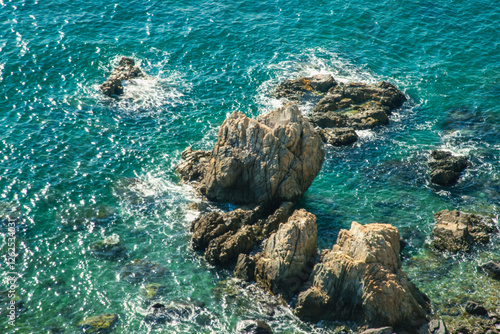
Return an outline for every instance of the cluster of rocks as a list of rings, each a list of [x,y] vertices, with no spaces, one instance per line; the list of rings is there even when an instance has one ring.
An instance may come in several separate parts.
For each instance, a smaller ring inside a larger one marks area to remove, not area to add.
[[[100,86],[101,92],[106,95],[111,97],[116,96],[123,94],[123,81],[125,81],[136,78],[143,77],[144,74],[139,67],[135,66],[135,61],[128,57],[122,57],[117,67],[113,71],[106,81]]]
[[[184,181],[189,182],[210,200],[247,205],[229,212],[207,211],[192,222],[192,247],[203,254],[208,263],[221,267],[234,267],[235,276],[248,281],[255,281],[262,287],[289,300],[298,295],[295,311],[300,318],[311,320],[356,320],[365,327],[388,326],[403,328],[426,324],[430,310],[428,299],[410,281],[401,269],[399,232],[392,225],[374,224],[363,226],[354,222],[350,231],[341,231],[338,242],[331,250],[323,252],[318,263],[316,216],[304,210],[293,210],[293,204],[308,188],[320,170],[324,159],[322,140],[307,118],[302,116],[296,105],[288,104],[254,120],[240,113],[231,114],[221,127],[217,142],[211,152],[185,150],[177,170]],[[333,80],[321,87],[321,80],[304,81],[303,95],[312,91],[308,87],[327,91]],[[386,97],[378,99],[392,106],[395,102]],[[347,90],[354,101],[359,101],[352,90]],[[290,83],[290,90],[299,84]],[[380,85],[381,90],[388,86]]]
[[[300,102],[306,100],[317,102],[309,117],[311,123],[315,126],[323,141],[335,146],[348,145],[357,141],[358,137],[355,130],[368,129],[381,125],[389,124],[389,116],[393,110],[400,108],[407,99],[405,95],[393,85],[387,82],[380,82],[376,84],[354,83],[345,84],[337,81],[330,75],[317,75],[310,77],[302,77],[292,80],[286,80],[278,85],[275,92],[275,96],[286,100]]]

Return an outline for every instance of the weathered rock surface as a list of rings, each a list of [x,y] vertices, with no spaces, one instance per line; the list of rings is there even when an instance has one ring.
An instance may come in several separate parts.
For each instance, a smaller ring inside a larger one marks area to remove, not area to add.
[[[162,281],[168,273],[168,270],[160,264],[144,259],[138,260],[134,260],[123,267],[120,273],[120,276],[127,281],[131,283],[151,282]]]
[[[334,87],[338,84],[331,75],[325,74],[315,75],[311,77],[302,77],[292,80],[285,80],[276,87],[275,94],[276,98],[285,98],[291,101],[300,101],[305,95],[312,94],[318,95],[322,93],[326,93],[330,88]]]
[[[429,322],[429,334],[448,334],[448,331],[445,324],[443,320],[434,319]]]
[[[194,249],[200,251],[204,252],[206,260],[211,264],[224,266],[233,264],[241,253],[249,253],[252,249],[258,233],[258,229],[255,225],[262,214],[262,209],[258,207],[252,210],[247,210],[237,209],[233,211],[224,213],[218,212],[210,212],[202,215],[192,223],[191,230],[193,232],[192,243]]]
[[[245,321],[240,321],[237,325],[237,333],[242,334],[273,334],[273,332],[271,328],[268,324],[263,321],[259,320],[253,321],[255,320],[243,320]]]
[[[176,166],[176,170],[184,181],[189,182],[199,182],[203,179],[205,175],[205,171],[207,170],[210,157],[210,152],[199,150],[193,151],[191,147],[187,147],[182,153],[182,158],[181,162]]]
[[[500,279],[500,262],[491,260],[480,266],[479,265],[479,269],[483,270],[485,272],[493,278],[498,279]]]
[[[392,327],[388,326],[384,327],[378,328],[371,328],[363,331],[361,334],[393,334],[393,330]]]
[[[144,75],[140,68],[135,66],[135,61],[132,59],[127,57],[123,57],[120,61],[118,65],[113,71],[107,80],[107,81],[102,84],[100,88],[103,93],[108,96],[115,96],[123,94],[123,88],[122,81],[129,80],[135,78],[144,76]]]
[[[353,83],[345,84],[340,84],[330,89],[327,95],[319,101],[315,108],[314,112],[321,112],[321,113],[355,107],[371,101],[378,102],[381,106],[386,107],[389,112],[394,109],[401,107],[406,100],[406,96],[393,85],[387,82],[380,82],[376,84]]]
[[[104,314],[96,316],[90,317],[78,323],[78,326],[86,333],[110,333],[113,327],[116,323],[118,319],[116,314]]]
[[[255,121],[238,112],[232,113],[225,121],[219,131],[218,141],[212,151],[209,163],[200,189],[209,199],[221,202],[229,202],[237,204],[263,204],[267,207],[274,206],[286,201],[294,202],[308,189],[321,168],[324,158],[323,142],[311,125],[301,114],[296,105],[290,104],[258,117]]]
[[[255,260],[254,256],[245,254],[239,254],[236,265],[234,271],[234,276],[244,281],[250,282],[254,280],[255,276],[254,277],[255,267]]]
[[[467,157],[461,156],[454,156],[449,152],[438,150],[434,150],[431,154],[432,159],[428,163],[429,167],[431,171],[431,182],[437,184],[444,186],[448,186],[454,184],[459,178],[461,174],[466,168],[468,164],[468,160]]]
[[[263,252],[257,256],[255,276],[257,281],[267,287],[274,293],[279,293],[287,297],[289,297],[296,293],[304,281],[308,279],[312,270],[317,253],[316,242],[317,236],[316,217],[312,214],[302,209],[295,211],[286,223],[280,225],[279,229],[266,240]]]
[[[433,237],[432,246],[439,250],[446,250],[450,252],[469,251],[474,243],[485,243],[489,242],[489,235],[498,231],[492,219],[490,218],[468,213],[461,212],[457,210],[450,211],[448,210],[442,210],[434,215],[436,223],[433,229],[432,235]]]
[[[119,240],[119,235],[114,234],[109,236],[102,240],[92,244],[91,249],[91,253],[94,257],[102,259],[113,260],[117,260],[123,258],[127,256],[127,249],[125,245]]]
[[[296,310],[296,314],[303,319],[314,320],[346,320],[355,321],[362,325],[373,327],[390,326],[396,329],[401,327],[410,328],[417,328],[421,325],[426,323],[430,308],[429,302],[426,296],[418,290],[401,269],[400,250],[400,235],[396,228],[387,224],[371,224],[363,226],[353,221],[350,231],[344,230],[340,231],[336,245],[330,250],[322,253],[321,262],[316,265],[309,281],[310,288],[299,294]]]
[[[274,213],[263,220],[260,220],[258,223],[261,229],[261,233],[264,238],[270,237],[269,236],[278,230],[280,224],[286,222],[292,213],[293,203],[291,202],[283,202],[280,206]]]
[[[324,142],[331,145],[336,146],[343,146],[352,144],[358,140],[358,136],[353,128],[346,127],[332,128],[328,128],[322,129],[318,127],[316,129],[318,133]]]

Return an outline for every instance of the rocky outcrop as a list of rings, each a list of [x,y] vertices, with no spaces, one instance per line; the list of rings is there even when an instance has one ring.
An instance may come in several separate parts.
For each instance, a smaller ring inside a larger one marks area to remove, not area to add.
[[[477,268],[482,270],[492,277],[492,278],[500,280],[500,262],[491,260]]]
[[[337,85],[337,83],[331,75],[327,74],[321,74],[310,77],[300,77],[296,79],[284,81],[277,86],[274,95],[278,98],[284,98],[293,101],[299,101],[308,95],[321,95]]]
[[[250,282],[254,280],[255,266],[255,257],[251,255],[243,254],[239,254],[236,265],[234,271],[234,276],[244,281]]]
[[[451,211],[447,210],[442,210],[434,215],[436,223],[432,232],[433,239],[432,246],[439,250],[446,250],[450,252],[469,251],[474,243],[485,243],[489,242],[490,234],[498,232],[498,231],[492,219],[474,214],[466,213],[455,210]]]
[[[120,273],[120,277],[131,283],[154,282],[163,281],[168,273],[168,270],[163,266],[157,263],[144,259],[138,260],[134,260],[123,267]]]
[[[116,314],[104,314],[96,316],[90,317],[78,323],[78,326],[86,333],[110,333],[113,327],[116,323],[118,319]]]
[[[400,250],[400,235],[396,228],[387,224],[371,224],[363,226],[353,221],[350,231],[344,230],[340,231],[336,245],[330,250],[322,253],[321,262],[316,265],[309,281],[309,288],[298,295],[296,314],[301,318],[315,321],[323,319],[330,320],[346,320],[355,321],[362,325],[372,327],[392,326],[394,328],[409,328],[414,329],[426,323],[430,308],[429,302],[426,296],[418,290],[401,269]]]
[[[199,182],[203,179],[205,175],[205,171],[207,170],[210,157],[210,152],[199,150],[193,151],[191,147],[187,147],[182,153],[182,158],[181,162],[176,166],[176,170],[185,182]]]
[[[279,293],[287,297],[293,296],[298,290],[304,281],[308,279],[313,267],[317,253],[316,242],[317,234],[316,217],[312,214],[302,209],[295,211],[286,223],[280,225],[279,229],[265,241],[263,253],[257,254],[255,275],[257,281],[269,289],[274,293]]]
[[[344,146],[349,145],[354,143],[358,140],[358,136],[353,128],[346,127],[332,128],[328,128],[322,129],[318,127],[316,129],[318,133],[324,142],[331,145],[336,146]]]
[[[210,212],[202,215],[192,223],[191,230],[193,232],[192,245],[195,250],[204,252],[206,260],[211,264],[224,266],[233,264],[241,253],[249,253],[252,249],[257,236],[257,228],[255,224],[262,215],[262,211],[260,207],[250,210],[237,209],[233,211],[224,213],[220,212]]]
[[[324,158],[324,152],[321,139],[307,120],[301,114],[296,105],[290,104],[260,116],[256,120],[248,118],[243,113],[235,112],[229,115],[219,130],[218,140],[209,157],[207,152],[187,150],[183,153],[183,161],[176,167],[184,181],[200,181],[197,185],[202,194],[211,200],[239,204],[262,204],[267,208],[276,206],[285,201],[295,202],[309,187],[321,168]]]
[[[135,61],[132,59],[127,57],[123,57],[120,61],[118,65],[113,71],[107,80],[107,81],[102,84],[100,88],[103,94],[110,96],[117,96],[123,94],[123,88],[122,81],[124,81],[144,76],[144,75],[140,68],[135,66]]]
[[[229,116],[220,128],[218,141],[212,151],[209,165],[204,178],[202,192],[210,199],[222,202],[229,202],[237,204],[263,204],[267,207],[277,205],[286,201],[295,202],[309,187],[321,168],[324,158],[323,143],[310,124],[301,114],[296,105],[290,104],[260,116],[255,121],[236,111]]]
[[[449,152],[438,150],[434,150],[431,154],[432,159],[428,163],[431,173],[430,171],[431,182],[440,185],[444,186],[448,186],[456,183],[459,178],[461,174],[466,168],[468,164],[468,158],[463,156],[454,156]]]
[[[259,220],[258,224],[261,230],[261,237],[266,238],[270,236],[273,233],[277,231],[281,223],[285,223],[288,219],[292,213],[293,206],[293,202],[283,202],[280,206],[273,214],[262,220]]]

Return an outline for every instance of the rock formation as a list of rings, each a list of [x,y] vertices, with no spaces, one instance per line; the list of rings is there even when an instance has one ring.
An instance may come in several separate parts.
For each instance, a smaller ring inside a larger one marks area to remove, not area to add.
[[[392,326],[394,328],[416,328],[425,323],[430,310],[428,298],[416,288],[401,269],[400,254],[400,235],[396,228],[387,224],[371,224],[363,226],[353,221],[350,231],[340,230],[337,243],[332,249],[322,253],[321,262],[316,265],[309,281],[309,288],[299,294],[296,310],[296,314],[303,319],[315,320],[345,320],[356,321],[360,324],[372,327]]]
[[[323,129],[318,127],[316,129],[318,133],[324,142],[331,145],[336,146],[343,146],[352,144],[356,142],[358,138],[358,136],[353,128],[345,127],[331,128],[327,128]]]
[[[295,211],[286,223],[280,225],[279,229],[265,241],[263,253],[257,255],[255,276],[256,280],[268,288],[274,293],[281,293],[286,297],[290,297],[297,292],[303,282],[307,280],[313,268],[317,253],[316,242],[317,234],[316,217],[312,214],[302,209]]]
[[[286,80],[279,84],[276,88],[274,95],[279,98],[284,98],[291,101],[300,101],[305,95],[312,94],[317,96],[321,95],[337,85],[337,83],[331,75],[325,74],[320,74],[309,77],[302,77],[292,80]]]
[[[135,66],[135,62],[133,59],[126,57],[122,57],[117,67],[113,70],[112,74],[108,77],[107,81],[102,84],[100,88],[103,94],[110,96],[115,96],[123,94],[123,88],[122,81],[130,80],[131,79],[144,76],[144,75],[140,68]]]
[[[324,159],[324,153],[321,139],[307,120],[301,114],[296,105],[290,104],[258,117],[255,121],[238,112],[231,113],[222,125],[219,131],[218,140],[209,157],[199,152],[184,151],[185,160],[176,168],[185,181],[199,180],[198,188],[208,198],[215,201],[239,204],[261,204],[265,207],[275,207],[286,201],[294,202],[307,190],[320,170]],[[208,159],[208,166],[204,168],[206,161]],[[189,173],[194,170],[198,172]]]
[[[438,150],[434,150],[431,154],[432,159],[428,162],[431,172],[431,182],[437,184],[444,186],[448,186],[454,184],[459,178],[461,174],[466,168],[468,164],[468,160],[467,157],[461,156],[454,156],[449,152]]]
[[[450,252],[469,251],[471,247],[474,243],[485,243],[489,242],[489,235],[498,232],[492,219],[487,217],[461,212],[457,210],[450,211],[448,210],[442,210],[434,215],[436,223],[432,232],[433,239],[432,246],[439,250],[446,250]]]
[[[491,260],[477,268],[482,270],[495,279],[499,279],[500,281],[500,262]]]

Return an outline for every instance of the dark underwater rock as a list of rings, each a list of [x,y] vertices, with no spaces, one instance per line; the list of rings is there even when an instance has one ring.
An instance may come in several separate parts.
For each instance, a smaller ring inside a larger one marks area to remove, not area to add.
[[[428,162],[431,172],[431,182],[437,184],[444,186],[448,186],[454,184],[459,178],[461,174],[466,168],[468,164],[468,158],[463,156],[454,156],[449,152],[438,150],[434,150],[431,154],[432,159]]]
[[[116,212],[115,208],[102,204],[82,207],[76,208],[71,208],[62,214],[62,222],[65,227],[74,230],[81,230],[90,226],[104,226],[115,223],[119,220],[119,216]]]
[[[78,323],[78,326],[86,333],[110,333],[113,327],[116,323],[118,319],[116,314],[104,314],[96,316],[90,317]]]
[[[465,304],[465,309],[468,314],[475,315],[479,315],[479,316],[488,314],[487,310],[481,305],[475,302],[471,301],[467,301],[466,306]]]
[[[147,314],[144,319],[144,322],[151,325],[160,325],[177,320],[188,320],[200,313],[203,307],[194,303],[178,302],[172,302],[168,304],[161,303],[157,303],[150,305],[147,309]]]
[[[113,70],[112,74],[108,77],[107,81],[102,84],[100,88],[103,94],[110,96],[117,96],[123,94],[123,88],[122,81],[130,80],[131,79],[144,76],[144,75],[140,68],[135,66],[135,61],[132,59],[127,57],[123,57],[120,61],[117,67]]]
[[[163,281],[168,273],[168,269],[157,263],[144,259],[137,259],[125,265],[120,272],[120,276],[127,281],[131,283],[152,282]]]
[[[500,280],[500,262],[491,260],[480,266],[478,268],[482,270],[488,274],[493,278],[499,280]]]
[[[237,333],[242,334],[273,334],[273,332],[271,328],[268,324],[263,321],[259,320],[243,320],[245,321],[240,321],[237,325]]]
[[[439,250],[446,250],[450,252],[469,251],[474,243],[485,243],[489,242],[489,235],[498,231],[492,219],[487,217],[461,212],[457,210],[450,211],[448,210],[442,210],[434,215],[436,223],[432,232],[433,239],[432,246]]]
[[[102,240],[98,241],[91,245],[91,249],[90,251],[93,256],[97,258],[105,259],[110,260],[117,260],[123,258],[127,256],[127,249],[125,245],[119,240],[119,235],[114,234],[109,236]]]

